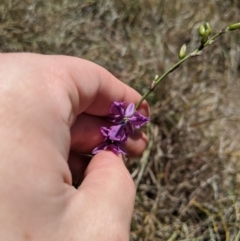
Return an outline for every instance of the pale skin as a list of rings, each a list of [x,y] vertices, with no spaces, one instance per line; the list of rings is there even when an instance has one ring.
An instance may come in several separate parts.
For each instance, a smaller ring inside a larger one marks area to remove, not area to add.
[[[127,103],[137,103],[141,96],[134,90],[121,82],[103,68],[93,63],[77,58],[62,56],[46,56],[34,54],[0,54],[0,221],[0,240],[15,241],[96,241],[112,241],[129,240],[129,231],[133,210],[135,194],[135,189],[133,181],[121,157],[116,155],[109,151],[102,151],[93,157],[89,163],[80,153],[91,153],[92,149],[102,141],[100,126],[109,124],[102,118],[108,114],[112,101],[123,101]],[[128,139],[126,148],[132,156],[140,155],[146,146],[147,140],[146,136],[140,132]],[[139,110],[144,115],[148,115],[148,105],[144,102]],[[85,177],[77,190],[71,184],[78,180],[81,176]]]

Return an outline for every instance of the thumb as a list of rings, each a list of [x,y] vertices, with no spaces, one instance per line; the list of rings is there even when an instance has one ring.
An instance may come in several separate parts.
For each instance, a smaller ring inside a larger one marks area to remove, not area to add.
[[[89,227],[89,236],[86,237],[86,240],[129,240],[129,230],[132,217],[135,195],[135,186],[130,174],[126,168],[122,159],[109,151],[102,151],[94,156],[87,168],[85,173],[85,177],[75,196],[72,200],[72,206],[75,218],[78,212],[81,219],[81,225],[83,227]],[[82,225],[83,218],[85,217],[86,225]],[[79,226],[77,230],[79,231]]]

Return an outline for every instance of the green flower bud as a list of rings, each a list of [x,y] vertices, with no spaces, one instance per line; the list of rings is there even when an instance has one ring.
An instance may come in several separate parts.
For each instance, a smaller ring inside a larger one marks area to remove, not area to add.
[[[207,21],[204,25],[205,29],[208,31],[209,35],[212,33],[212,30],[208,22]]]
[[[239,29],[240,29],[240,23],[236,23],[231,25],[227,28],[227,30],[232,31]]]
[[[179,52],[179,59],[181,59],[185,58],[186,54],[186,44],[182,45],[182,46]]]
[[[201,40],[201,44],[204,45],[208,40],[208,38],[212,31],[210,26],[209,23],[206,22],[205,24],[200,26],[199,29],[199,33],[202,38]]]
[[[204,36],[206,31],[204,25],[200,25],[199,30],[199,32],[200,36]]]

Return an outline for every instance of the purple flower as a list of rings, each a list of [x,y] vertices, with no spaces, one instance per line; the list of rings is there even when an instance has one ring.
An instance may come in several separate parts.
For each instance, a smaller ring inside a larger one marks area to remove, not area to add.
[[[126,142],[128,135],[134,133],[134,129],[138,129],[149,121],[149,118],[142,115],[137,111],[135,109],[135,105],[131,102],[125,109],[126,105],[124,102],[117,102],[115,101],[112,105],[110,109],[111,114],[108,118],[108,120],[115,124],[109,128],[105,127],[101,127],[101,132],[104,137],[104,141],[92,151],[92,154],[95,154],[102,150],[110,149],[117,154],[127,154],[125,150],[122,148],[122,144]]]
[[[101,132],[105,138],[103,142],[92,151],[92,154],[95,154],[102,150],[104,150],[108,149],[112,151],[116,154],[122,154],[127,155],[126,151],[122,148],[121,144],[125,142],[125,140],[122,140],[119,138],[120,134],[117,138],[115,135],[117,132],[116,126],[113,126],[109,128],[105,127],[101,127]]]
[[[111,113],[110,117],[108,119],[113,123],[120,125],[124,128],[124,131],[123,130],[119,131],[121,136],[123,132],[125,132],[126,136],[128,134],[132,134],[134,133],[134,129],[138,129],[149,121],[149,118],[142,115],[137,111],[135,109],[135,105],[132,103],[129,104],[125,110],[126,103],[122,102],[117,102],[115,101],[112,105],[110,109],[110,113]]]

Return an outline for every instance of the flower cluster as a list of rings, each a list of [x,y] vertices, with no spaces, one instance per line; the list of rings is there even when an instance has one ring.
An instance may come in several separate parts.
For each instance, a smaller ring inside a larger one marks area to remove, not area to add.
[[[126,155],[126,152],[122,146],[127,140],[129,134],[133,134],[135,129],[138,129],[149,121],[149,118],[142,115],[137,111],[135,109],[135,104],[131,103],[126,107],[126,103],[122,102],[117,102],[115,101],[112,105],[110,109],[110,114],[107,119],[114,124],[109,128],[105,127],[101,127],[101,132],[104,137],[104,141],[91,152],[95,154],[102,150],[110,149],[117,154],[122,154]]]

